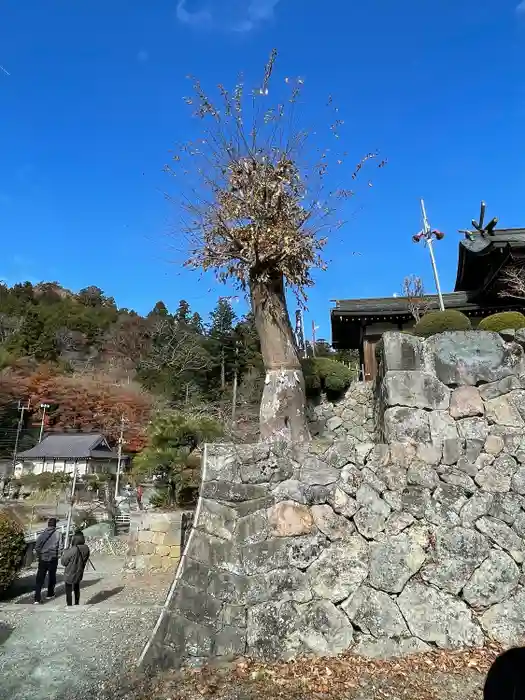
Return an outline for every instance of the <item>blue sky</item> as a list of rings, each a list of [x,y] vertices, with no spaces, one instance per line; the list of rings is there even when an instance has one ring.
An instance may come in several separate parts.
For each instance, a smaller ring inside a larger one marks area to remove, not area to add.
[[[399,291],[404,275],[421,274],[431,292],[433,288],[428,254],[410,238],[419,228],[419,198],[424,196],[431,224],[447,234],[435,248],[444,290],[453,289],[459,233],[478,214],[480,198],[487,200],[488,216],[499,216],[501,226],[525,226],[525,129],[525,4],[512,0],[443,0],[439,3],[377,0],[367,2],[294,0],[77,0],[0,0],[0,280],[56,280],[73,290],[95,283],[120,304],[146,313],[159,298],[173,307],[182,296],[197,310],[205,314],[224,290],[179,267],[170,248],[169,231],[176,228],[177,216],[162,194],[174,185],[162,172],[170,148],[194,128],[182,97],[188,93],[187,73],[197,74],[208,88],[220,82],[233,85],[239,70],[255,81],[272,47],[279,49],[278,78],[300,75],[306,80],[303,120],[316,129],[327,94],[336,96],[345,125],[349,149],[356,158],[377,147],[388,160],[388,167],[373,173],[374,186],[354,200],[355,214],[328,247],[329,272],[317,274],[306,321],[316,318],[320,336],[329,337],[329,299],[389,295]],[[349,186],[350,167],[341,177],[343,188]]]

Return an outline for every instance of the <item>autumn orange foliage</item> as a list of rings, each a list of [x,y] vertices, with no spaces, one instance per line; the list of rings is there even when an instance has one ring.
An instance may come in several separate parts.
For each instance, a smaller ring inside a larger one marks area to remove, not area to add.
[[[102,378],[58,374],[52,367],[44,367],[27,374],[16,371],[5,371],[0,374],[0,406],[12,401],[29,399],[35,410],[35,418],[39,419],[39,409],[41,402],[51,405],[46,417],[46,430],[59,432],[66,430],[88,432],[101,431],[107,438],[114,445],[119,437],[121,417],[125,418],[124,431],[124,451],[135,452],[141,450],[145,444],[145,430],[152,414],[153,404],[153,396],[132,386],[120,386]]]

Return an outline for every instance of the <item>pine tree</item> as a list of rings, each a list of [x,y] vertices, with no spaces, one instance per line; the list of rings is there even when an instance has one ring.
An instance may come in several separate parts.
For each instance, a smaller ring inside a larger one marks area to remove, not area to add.
[[[211,323],[209,333],[209,337],[211,341],[211,353],[214,360],[214,369],[218,369],[220,378],[220,387],[223,392],[226,387],[226,378],[231,375],[233,368],[235,352],[234,324],[236,316],[229,298],[220,298],[214,310],[210,313]]]
[[[178,307],[174,315],[174,317],[179,324],[189,325],[191,320],[191,311],[189,303],[186,300],[182,299],[179,303]]]

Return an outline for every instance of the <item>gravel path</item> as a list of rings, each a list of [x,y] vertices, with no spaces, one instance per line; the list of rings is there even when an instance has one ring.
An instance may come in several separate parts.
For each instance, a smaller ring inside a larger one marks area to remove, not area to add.
[[[56,598],[38,606],[33,606],[34,571],[21,578],[7,600],[0,602],[0,697],[12,700],[89,700],[96,698],[102,686],[115,677],[130,672],[157,619],[172,575],[141,577],[119,573],[123,560],[101,556],[93,558],[96,571],[87,573],[81,591],[81,606],[66,608],[62,582],[57,584]]]

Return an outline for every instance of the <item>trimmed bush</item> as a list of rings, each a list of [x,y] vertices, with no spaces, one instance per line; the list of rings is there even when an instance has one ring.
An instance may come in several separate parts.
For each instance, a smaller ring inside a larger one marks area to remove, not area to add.
[[[517,330],[525,327],[525,316],[520,312],[510,311],[508,312],[502,312],[491,315],[481,320],[478,326],[479,330],[499,332],[508,329],[512,329]]]
[[[302,362],[304,376],[307,393],[313,394],[322,391],[339,394],[346,390],[350,385],[354,378],[355,372],[342,363],[327,357],[311,358],[307,359]]]
[[[0,511],[0,593],[7,589],[16,577],[18,571],[25,551],[25,541],[23,527],[17,522],[5,511]]]
[[[413,334],[418,336],[427,337],[447,331],[462,331],[471,330],[472,326],[468,317],[462,313],[456,310],[451,309],[443,311],[432,311],[425,314],[416,324],[413,330]]]

